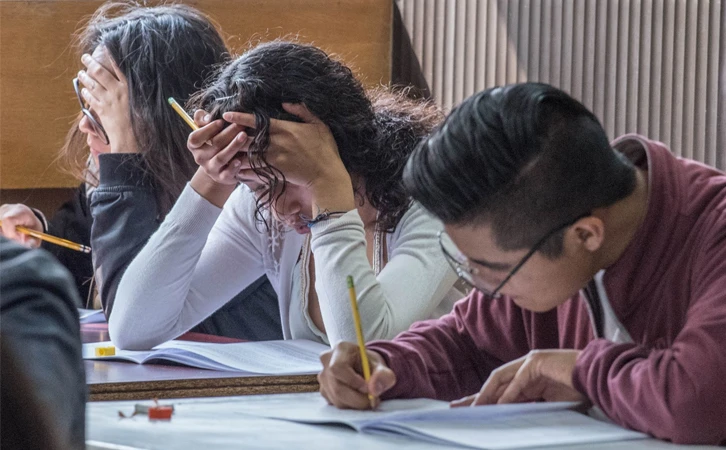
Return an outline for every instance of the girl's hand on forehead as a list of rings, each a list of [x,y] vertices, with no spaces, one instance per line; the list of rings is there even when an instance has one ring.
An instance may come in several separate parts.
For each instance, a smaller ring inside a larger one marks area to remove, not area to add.
[[[203,110],[197,110],[194,115],[195,122],[200,128],[189,135],[187,146],[192,153],[197,164],[204,170],[208,177],[217,183],[225,185],[234,185],[238,182],[237,177],[241,170],[248,166],[247,153],[253,140],[245,131],[245,127],[235,124],[226,125],[224,120],[211,120],[208,113]]]
[[[139,153],[131,124],[131,114],[129,104],[129,96],[127,79],[104,47],[98,47],[92,55],[84,54],[81,59],[86,69],[79,72],[78,77],[84,88],[80,91],[89,108],[96,117],[107,134],[112,153]]]
[[[284,174],[287,182],[309,188],[320,187],[324,189],[334,187],[340,183],[350,185],[350,177],[339,156],[337,145],[329,128],[303,104],[284,103],[282,106],[285,111],[301,119],[302,123],[275,119],[270,119],[269,134],[269,146],[265,151],[265,160]],[[254,129],[256,125],[254,115],[248,113],[228,112],[223,115],[225,120],[240,127]],[[248,158],[242,165],[241,169],[250,169]]]

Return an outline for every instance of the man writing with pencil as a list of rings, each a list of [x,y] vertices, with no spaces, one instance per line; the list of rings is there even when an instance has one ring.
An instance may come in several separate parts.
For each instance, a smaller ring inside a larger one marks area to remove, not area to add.
[[[483,91],[462,103],[410,158],[403,177],[412,196],[446,224],[440,245],[455,270],[476,289],[440,320],[420,322],[391,341],[372,342],[366,347],[372,374],[368,383],[360,376],[361,359],[356,345],[344,342],[322,356],[321,393],[330,403],[343,408],[368,408],[368,393],[383,399],[397,397],[429,397],[453,401],[454,406],[545,400],[588,400],[618,424],[678,443],[726,443],[726,354],[722,346],[726,339],[726,175],[712,168],[673,156],[663,144],[632,134],[610,144],[599,122],[586,108],[565,93],[547,85],[528,83]]]

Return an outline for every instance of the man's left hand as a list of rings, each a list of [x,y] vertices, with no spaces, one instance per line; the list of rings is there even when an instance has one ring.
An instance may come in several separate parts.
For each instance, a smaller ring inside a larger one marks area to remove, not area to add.
[[[577,391],[572,385],[572,376],[577,358],[581,352],[577,350],[534,350],[523,357],[508,363],[494,370],[484,384],[479,393],[462,398],[451,403],[452,407],[536,401],[587,401],[586,397]]]

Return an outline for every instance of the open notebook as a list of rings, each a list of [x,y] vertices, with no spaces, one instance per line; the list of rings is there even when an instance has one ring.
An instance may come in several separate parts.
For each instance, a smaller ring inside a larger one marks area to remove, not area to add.
[[[428,399],[394,400],[383,402],[378,411],[341,410],[328,405],[320,396],[314,394],[287,398],[279,402],[266,402],[264,407],[248,409],[243,413],[269,418],[311,424],[333,424],[346,425],[360,432],[388,435],[401,435],[437,444],[457,445],[470,448],[485,449],[513,449],[533,447],[609,442],[648,438],[645,434],[625,429],[613,424],[597,420],[572,410],[578,404],[570,402],[514,404],[456,408],[449,408],[448,403]]]
[[[112,346],[112,342],[88,343],[83,345],[83,359],[102,360],[116,360],[129,361],[141,364],[152,362],[172,362],[197,368],[267,375],[290,375],[317,374],[322,368],[319,358],[320,353],[329,350],[329,346],[306,340],[250,342],[220,344],[183,341],[170,341],[160,345],[149,351],[129,351],[117,349],[115,356],[95,356],[95,348]]]
[[[103,310],[99,309],[98,310],[78,308],[79,320],[81,324],[96,323],[106,323],[106,318],[103,312]]]

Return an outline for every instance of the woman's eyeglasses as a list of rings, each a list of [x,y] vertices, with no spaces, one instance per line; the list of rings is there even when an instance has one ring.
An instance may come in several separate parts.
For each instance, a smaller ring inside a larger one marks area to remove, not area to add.
[[[535,253],[555,234],[571,226],[579,220],[583,218],[591,215],[591,213],[585,213],[565,223],[560,225],[546,233],[508,273],[506,277],[493,289],[490,289],[491,284],[484,280],[481,276],[478,268],[472,266],[469,260],[456,246],[453,241],[444,230],[438,233],[441,249],[450,265],[457,275],[474,288],[491,297],[496,299],[501,297],[500,291],[504,286],[519,270],[531,257]]]
[[[78,99],[81,109],[82,113],[86,116],[95,132],[101,139],[104,144],[107,145],[109,144],[109,139],[104,129],[101,125],[93,115],[89,109],[81,94],[81,90],[79,86],[79,82],[78,78],[74,78],[73,83],[74,89]]]

